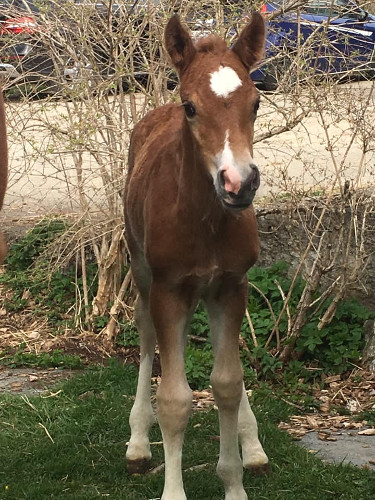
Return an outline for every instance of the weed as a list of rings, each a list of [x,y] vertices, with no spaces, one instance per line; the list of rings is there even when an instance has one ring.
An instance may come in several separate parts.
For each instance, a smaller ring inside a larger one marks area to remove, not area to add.
[[[0,277],[0,281],[12,292],[12,299],[4,301],[4,307],[11,312],[19,311],[31,304],[36,315],[41,314],[47,318],[53,325],[58,327],[61,323],[73,325],[72,315],[66,313],[73,307],[77,292],[82,296],[82,278],[77,271],[75,264],[71,264],[62,269],[52,269],[50,250],[56,242],[68,229],[68,223],[60,219],[45,218],[35,226],[21,239],[13,244],[6,259],[6,272]],[[86,269],[91,285],[89,290],[91,299],[96,285],[97,266],[88,263]]]
[[[324,310],[311,316],[308,323],[303,327],[296,344],[296,356],[305,363],[314,361],[327,372],[341,373],[351,368],[351,363],[359,359],[363,345],[363,324],[372,314],[368,311],[355,300],[342,300],[338,306],[336,314],[331,323],[318,330],[319,317],[323,314]],[[289,278],[287,265],[282,261],[268,268],[253,267],[249,272],[249,281],[255,284],[261,293],[254,288],[250,288],[248,307],[260,347],[254,350],[254,355],[259,359],[264,375],[275,373],[280,366],[274,356],[272,361],[269,356],[275,346],[275,341],[271,342],[268,348],[264,348],[274,325],[274,319],[265,298],[271,305],[276,318],[283,308],[283,300],[279,288],[287,295],[291,282]],[[304,279],[298,278],[289,301],[289,315],[293,317],[305,285]],[[287,339],[288,321],[285,314],[279,325],[279,333],[281,338]],[[248,343],[252,342],[248,323],[244,320],[241,333]],[[329,299],[325,305],[325,309],[330,306]]]
[[[209,346],[202,348],[197,348],[189,344],[186,350],[186,359],[185,364],[186,374],[191,388],[200,390],[208,387],[210,383],[210,374],[212,370],[213,360],[212,350]]]
[[[119,322],[120,329],[116,339],[117,345],[126,346],[139,346],[139,337],[135,321],[128,321],[124,323]]]
[[[4,352],[0,353],[0,364],[13,368],[24,366],[47,368],[53,367],[68,368],[73,369],[82,368],[83,364],[79,356],[66,354],[60,350],[55,350],[51,353],[44,352],[39,354],[24,352],[25,344],[21,344],[17,352],[15,353]]]

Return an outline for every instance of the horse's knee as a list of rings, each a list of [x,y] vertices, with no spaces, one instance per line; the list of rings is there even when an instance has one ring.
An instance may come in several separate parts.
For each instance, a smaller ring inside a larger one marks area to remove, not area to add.
[[[223,408],[228,407],[239,406],[241,400],[243,383],[243,373],[241,367],[230,370],[226,370],[214,369],[211,375],[210,379],[213,391],[218,404]]]
[[[156,397],[157,403],[158,420],[161,425],[166,424],[169,428],[173,428],[176,430],[183,430],[186,426],[191,411],[192,403],[192,392],[188,384],[177,384],[171,389],[170,385],[163,384],[163,379],[158,389]]]

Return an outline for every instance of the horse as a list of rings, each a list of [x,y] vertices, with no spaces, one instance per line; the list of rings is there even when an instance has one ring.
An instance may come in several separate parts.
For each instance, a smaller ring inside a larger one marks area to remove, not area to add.
[[[248,498],[243,486],[243,467],[259,471],[268,469],[268,459],[259,441],[257,424],[245,390],[239,352],[239,334],[247,302],[247,272],[257,259],[259,248],[257,224],[252,202],[259,185],[260,173],[253,159],[253,143],[254,123],[259,105],[259,95],[248,73],[264,55],[265,25],[262,14],[255,12],[231,48],[220,37],[210,36],[194,42],[177,15],[171,17],[166,26],[164,36],[165,47],[179,76],[181,103],[167,104],[151,111],[136,124],[130,139],[128,169],[124,192],[125,233],[131,260],[132,274],[139,293],[135,307],[135,320],[140,337],[140,368],[135,401],[130,414],[131,435],[126,452],[128,473],[144,473],[150,466],[151,455],[148,432],[155,419],[150,399],[152,367],[156,340],[159,348],[162,376],[156,395],[158,420],[163,440],[165,463],[165,479],[162,500],[186,500],[182,477],[181,464],[184,433],[192,407],[192,392],[187,381],[184,364],[184,356],[189,322],[199,301],[203,302],[207,310],[214,356],[214,364],[210,379],[219,414],[220,436],[220,453],[216,471],[224,484],[225,500],[242,500]],[[242,448],[242,461],[239,452],[238,438]]]
[[[4,102],[3,97],[2,91],[0,88],[0,210],[2,209],[3,203],[4,198],[7,185],[8,167],[8,159],[7,138],[5,116]],[[0,265],[2,264],[6,254],[6,245],[3,233],[0,228]]]

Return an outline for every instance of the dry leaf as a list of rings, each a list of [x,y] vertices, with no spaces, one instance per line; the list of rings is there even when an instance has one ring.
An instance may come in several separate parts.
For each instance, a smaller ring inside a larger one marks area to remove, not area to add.
[[[324,433],[320,432],[319,434],[318,432],[318,439],[324,441],[337,441],[337,438],[333,437],[329,434],[328,433]]]
[[[341,375],[335,375],[324,378],[324,382],[325,384],[329,384],[333,382],[336,382],[341,380]]]
[[[358,435],[363,435],[370,436],[375,435],[375,428],[369,428],[371,429],[366,429],[362,431],[360,431],[359,430]]]

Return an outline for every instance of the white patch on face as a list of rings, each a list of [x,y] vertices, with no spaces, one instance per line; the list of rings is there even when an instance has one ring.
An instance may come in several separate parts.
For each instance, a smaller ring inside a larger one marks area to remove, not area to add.
[[[220,167],[224,165],[234,165],[235,161],[234,156],[229,144],[229,132],[227,129],[225,137],[224,148],[221,155],[219,168]]]
[[[213,92],[219,97],[227,97],[239,87],[243,84],[242,83],[238,75],[232,68],[220,66],[219,70],[212,73],[210,79],[210,87]]]

